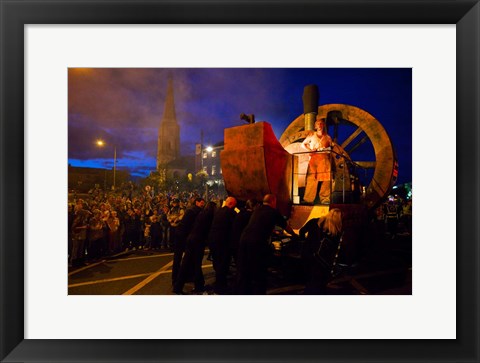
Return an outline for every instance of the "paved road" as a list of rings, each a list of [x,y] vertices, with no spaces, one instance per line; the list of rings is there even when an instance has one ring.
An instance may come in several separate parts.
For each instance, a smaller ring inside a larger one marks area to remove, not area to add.
[[[117,295],[150,294],[160,295],[165,294],[171,294],[171,270],[173,257],[173,253],[165,251],[131,251],[113,256],[107,259],[85,266],[81,268],[69,271],[69,284],[68,289],[70,295]],[[211,273],[211,265],[205,263],[204,267],[206,275]]]
[[[171,272],[173,253],[166,251],[148,251],[139,250],[125,252],[101,261],[76,269],[70,269],[68,279],[68,295],[171,295]],[[401,236],[394,241],[386,241],[382,248],[377,248],[355,265],[347,269],[333,281],[329,285],[328,294],[412,294],[411,271],[411,236]],[[304,288],[299,272],[301,271],[300,260],[288,258],[275,260],[275,264],[269,271],[268,294],[302,294]],[[211,261],[208,262],[206,253],[203,262],[203,270],[207,286],[212,286],[215,279]],[[184,289],[188,294],[193,288],[193,283],[187,283]],[[234,275],[234,266],[231,271]]]

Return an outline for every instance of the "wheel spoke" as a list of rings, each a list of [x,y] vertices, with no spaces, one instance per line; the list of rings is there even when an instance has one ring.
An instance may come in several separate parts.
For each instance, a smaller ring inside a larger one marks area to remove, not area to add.
[[[354,165],[365,169],[374,169],[376,166],[376,161],[354,161]]]
[[[367,134],[365,137],[364,137],[359,141],[351,148],[348,150],[347,151],[347,152],[350,156],[354,151],[368,140],[369,140],[369,138]]]
[[[341,145],[341,146],[344,150],[363,130],[362,128],[358,127]]]

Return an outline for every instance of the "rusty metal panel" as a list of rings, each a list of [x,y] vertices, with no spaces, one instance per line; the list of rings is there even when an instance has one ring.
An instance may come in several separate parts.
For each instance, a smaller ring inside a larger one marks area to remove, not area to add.
[[[293,156],[286,151],[278,141],[269,123],[263,122],[225,129],[224,137],[225,145],[224,150],[220,153],[223,178],[228,194],[234,196],[239,200],[256,199],[261,201],[265,194],[271,193],[277,195],[277,206],[284,215],[290,215],[292,179],[292,164]]]

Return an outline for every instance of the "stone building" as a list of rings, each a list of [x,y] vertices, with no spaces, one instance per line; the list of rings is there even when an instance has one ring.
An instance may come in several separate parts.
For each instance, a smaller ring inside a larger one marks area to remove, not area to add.
[[[94,168],[84,167],[76,167],[69,164],[68,167],[68,187],[69,191],[75,191],[81,193],[85,193],[97,186],[99,189],[110,190],[113,184],[114,174],[113,169]],[[127,181],[131,179],[130,173],[125,170],[115,170],[115,183],[117,188]]]
[[[216,186],[223,187],[224,183],[222,173],[221,165],[220,154],[224,147],[223,141],[212,146],[208,146],[200,144],[196,144],[195,163],[195,172],[203,171],[206,175],[207,184],[211,187]]]

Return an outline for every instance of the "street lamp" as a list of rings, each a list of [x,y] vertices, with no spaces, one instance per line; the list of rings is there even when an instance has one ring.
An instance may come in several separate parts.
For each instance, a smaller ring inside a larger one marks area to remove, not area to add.
[[[207,171],[207,177],[208,181],[206,183],[205,181],[205,199],[208,200],[208,186],[209,186],[208,182],[209,180],[210,182],[210,177]],[[211,152],[215,149],[218,149],[218,147],[213,147],[209,145],[204,149],[206,152],[207,157],[208,159],[208,154],[213,153]],[[212,161],[210,158],[210,160],[207,164],[207,168],[209,165],[212,169],[212,174],[213,172],[213,168]],[[202,150],[202,171],[203,169],[203,152]]]
[[[112,189],[115,190],[116,184],[116,158],[117,160],[116,146],[114,146],[114,155],[113,174],[113,185]],[[102,140],[100,139],[96,141],[96,144],[101,147],[105,146],[107,144]]]

